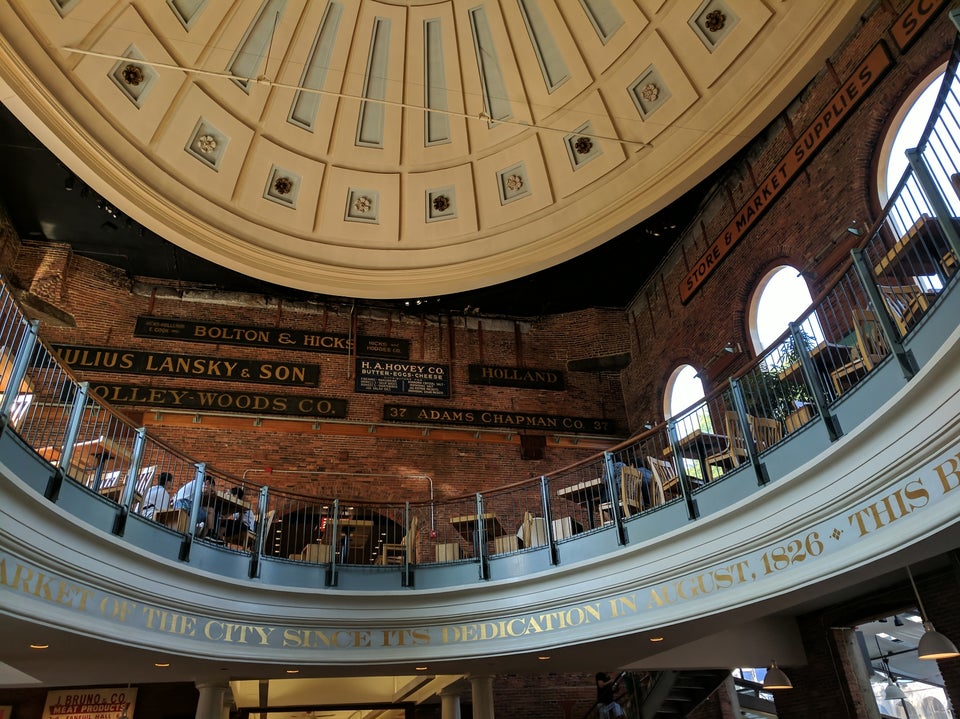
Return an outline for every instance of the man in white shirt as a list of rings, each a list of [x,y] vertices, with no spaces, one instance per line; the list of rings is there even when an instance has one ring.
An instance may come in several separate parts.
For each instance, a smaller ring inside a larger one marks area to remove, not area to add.
[[[173,497],[173,508],[191,512],[197,479],[193,479],[182,486]],[[208,505],[205,507],[201,507],[201,511],[198,515],[198,524],[195,531],[195,536],[202,537],[213,531],[214,523],[213,506]],[[213,478],[209,475],[204,475],[203,482],[203,492],[210,495],[214,494]]]
[[[167,510],[171,502],[169,493],[166,488],[167,482],[172,479],[172,475],[168,472],[163,472],[158,476],[156,484],[147,491],[141,503],[140,514],[148,519],[153,519],[155,512]]]

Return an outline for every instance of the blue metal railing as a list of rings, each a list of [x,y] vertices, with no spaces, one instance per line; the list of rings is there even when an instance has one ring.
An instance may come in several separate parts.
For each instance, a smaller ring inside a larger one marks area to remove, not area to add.
[[[249,576],[258,576],[264,559],[326,565],[329,585],[336,585],[339,566],[364,565],[403,572],[407,586],[413,565],[476,562],[480,579],[489,579],[489,559],[549,548],[549,563],[559,562],[558,546],[614,527],[617,545],[631,542],[629,529],[668,506],[681,508],[677,521],[697,519],[702,492],[733,477],[747,477],[759,487],[772,480],[766,455],[791,435],[819,421],[832,442],[844,432],[834,412],[879,366],[895,362],[907,380],[918,370],[906,339],[930,316],[957,275],[960,219],[960,149],[955,142],[960,106],[956,51],[919,147],[908,154],[910,164],[882,214],[835,280],[783,336],[746,368],[694,406],[603,453],[546,475],[478,494],[430,501],[392,503],[289,492],[218,471],[214,464],[185,455],[131,423],[75,380],[38,336],[39,326],[25,318],[6,285],[0,286],[0,421],[51,464],[51,478],[43,493],[54,502],[68,481],[117,506],[113,532],[123,537],[147,490],[163,473],[171,495],[196,479],[190,513],[182,519],[170,511],[161,516],[181,538],[179,558],[188,562],[195,542],[223,545],[223,550],[251,556]],[[205,500],[235,510],[254,509],[258,522],[248,536],[221,538],[215,531],[199,537],[197,527]],[[206,477],[214,478],[215,498],[206,500],[200,491]],[[243,487],[247,500],[238,501],[228,490]]]

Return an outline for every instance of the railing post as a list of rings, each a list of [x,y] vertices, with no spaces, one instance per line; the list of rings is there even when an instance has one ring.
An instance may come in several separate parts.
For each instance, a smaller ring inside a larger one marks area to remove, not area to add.
[[[195,464],[196,471],[194,477],[193,495],[188,523],[187,531],[181,545],[179,557],[180,561],[189,561],[189,557],[192,544],[195,537],[196,528],[203,491],[203,487],[205,476],[205,463],[201,462]]]
[[[613,452],[604,451],[604,480],[607,491],[607,495],[611,505],[611,512],[617,531],[617,536],[618,544],[622,546],[627,543],[625,530],[623,526],[621,514],[619,510],[620,493],[614,480],[615,470],[615,464]],[[603,520],[601,509],[601,515],[600,519]]]
[[[821,383],[805,342],[799,323],[791,321],[788,325],[791,337],[801,366],[803,376],[807,387],[811,392],[814,404],[825,425],[830,441],[836,441],[843,433],[835,416],[829,413],[827,402]]]
[[[887,343],[898,362],[905,379],[910,380],[919,370],[918,365],[912,351],[906,349],[903,345],[899,332],[895,327],[887,310],[868,263],[863,249],[856,248],[851,250],[854,268],[871,305],[875,310],[874,314],[880,326],[881,331]]]
[[[19,395],[19,388],[26,374],[30,359],[36,344],[39,321],[35,320],[26,324],[24,335],[17,351],[0,405],[0,427],[5,426],[9,420],[13,405]]]
[[[731,378],[729,381],[734,405],[742,430],[748,458],[755,471],[758,485],[763,486],[769,482],[769,475],[764,464],[760,462],[754,437],[748,419],[748,415],[740,384],[737,378]]]
[[[332,532],[331,537],[331,558],[330,567],[326,577],[326,586],[337,586],[338,580],[338,569],[337,554],[339,543],[339,500],[335,498],[333,502]]]
[[[403,564],[403,571],[400,584],[404,587],[413,587],[413,572],[411,564],[411,551],[416,540],[410,533],[410,504],[407,500],[404,504],[404,532],[403,539],[404,543],[403,554],[404,559]]]
[[[692,520],[699,518],[699,510],[695,499],[692,495],[679,446],[679,439],[676,428],[676,422],[673,418],[667,420],[666,427],[668,436],[668,440],[672,451],[672,459],[677,476],[682,495],[687,507],[688,514],[688,518]]]
[[[134,499],[146,438],[146,427],[139,427],[136,432],[129,469],[114,524],[113,533],[119,536],[123,536],[128,515]]]
[[[548,546],[550,550],[550,561],[553,566],[559,564],[559,551],[554,537],[552,515],[552,510],[549,499],[549,487],[547,477],[541,474],[540,481],[540,488],[542,505],[546,526]]]
[[[476,493],[476,522],[474,534],[475,555],[479,561],[479,575],[480,579],[485,580],[489,579],[489,568],[486,550],[487,539],[486,524],[484,516],[484,505],[483,498],[481,493]]]
[[[937,219],[939,225],[953,252],[960,258],[960,238],[952,221],[952,214],[919,148],[912,148],[905,151],[906,157],[922,190],[926,196]],[[946,279],[938,268],[938,274],[944,283]]]
[[[251,579],[260,577],[260,563],[262,555],[262,550],[265,540],[265,523],[268,499],[268,487],[264,484],[260,490],[258,500],[258,517],[257,526],[255,534],[255,546],[251,556],[250,566],[248,575]]]
[[[89,384],[85,381],[75,385],[76,391],[72,407],[57,469],[48,482],[45,492],[45,496],[49,501],[57,502],[65,473],[70,464],[74,447],[79,431],[80,425],[87,401]]]

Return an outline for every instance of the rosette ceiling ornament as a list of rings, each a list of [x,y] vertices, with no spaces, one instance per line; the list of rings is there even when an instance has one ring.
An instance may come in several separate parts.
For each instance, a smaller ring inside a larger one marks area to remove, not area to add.
[[[86,183],[124,213],[190,252],[264,281],[323,294],[376,299],[449,294],[518,278],[582,254],[657,212],[709,175],[767,125],[815,74],[866,8],[866,1],[766,3],[759,0],[709,0],[700,4],[667,0],[473,0],[397,0],[213,2],[202,0],[9,0],[0,6],[0,90],[5,104]]]

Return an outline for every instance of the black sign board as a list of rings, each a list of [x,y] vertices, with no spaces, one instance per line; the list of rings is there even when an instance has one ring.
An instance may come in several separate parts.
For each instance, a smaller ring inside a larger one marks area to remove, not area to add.
[[[214,391],[180,388],[145,387],[137,385],[90,383],[89,391],[112,405],[144,406],[216,412],[232,412],[307,417],[346,418],[347,404],[346,400],[317,397],[234,391]]]
[[[461,425],[522,430],[538,430],[552,432],[611,435],[616,434],[616,422],[607,419],[575,417],[558,415],[475,409],[464,409],[388,404],[383,408],[383,420],[388,421],[422,424]]]
[[[470,384],[504,386],[510,387],[561,391],[565,389],[564,377],[562,372],[555,370],[484,365],[468,365],[468,380]]]
[[[355,392],[447,398],[450,397],[449,366],[435,363],[422,363],[365,358],[358,358],[356,362],[356,375]]]
[[[158,339],[260,347],[285,350],[322,352],[332,354],[348,354],[353,350],[354,342],[347,334],[318,332],[286,328],[269,328],[147,316],[139,316],[136,321],[134,336]],[[409,340],[361,336],[356,341],[357,354],[374,357],[388,357],[404,359],[409,356]]]
[[[62,345],[54,345],[62,360],[72,368],[79,370],[210,380],[303,386],[317,386],[319,382],[319,366],[297,363],[275,362],[206,356],[123,350],[105,347]]]

